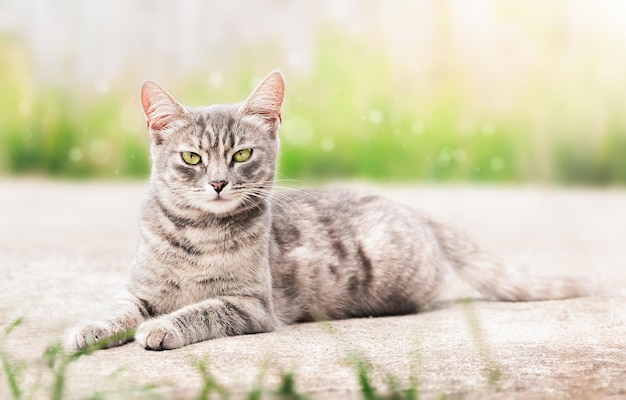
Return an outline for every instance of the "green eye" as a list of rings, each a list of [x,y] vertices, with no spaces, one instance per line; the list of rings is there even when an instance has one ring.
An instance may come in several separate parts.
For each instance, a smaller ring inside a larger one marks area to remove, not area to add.
[[[196,153],[192,152],[182,152],[181,154],[182,158],[187,164],[194,165],[200,163],[201,159],[200,155]]]
[[[244,149],[237,151],[233,156],[233,160],[237,162],[243,162],[247,160],[248,160],[252,153],[252,149]]]

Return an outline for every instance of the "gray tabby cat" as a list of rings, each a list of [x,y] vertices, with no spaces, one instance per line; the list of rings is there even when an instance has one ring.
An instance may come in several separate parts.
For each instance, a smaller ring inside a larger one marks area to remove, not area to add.
[[[183,106],[154,82],[144,82],[140,95],[151,139],[152,171],[147,194],[141,208],[139,244],[128,286],[106,318],[74,329],[68,339],[71,348],[82,348],[94,342],[105,342],[108,347],[131,339],[120,334],[135,331],[134,339],[147,350],[173,349],[204,340],[228,336],[273,331],[282,325],[303,321],[414,313],[436,296],[448,271],[453,269],[486,296],[500,300],[519,301],[575,297],[589,293],[586,285],[572,278],[537,280],[514,275],[495,257],[486,252],[465,235],[414,210],[376,195],[346,190],[271,192],[279,146],[278,132],[284,93],[284,79],[278,71],[267,76],[243,103],[195,108]]]

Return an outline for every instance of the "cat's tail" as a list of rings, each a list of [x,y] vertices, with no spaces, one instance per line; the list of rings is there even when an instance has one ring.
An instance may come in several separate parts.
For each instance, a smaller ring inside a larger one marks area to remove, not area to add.
[[[594,280],[577,277],[535,277],[525,274],[521,271],[507,267],[501,259],[485,250],[476,242],[463,232],[440,223],[433,223],[438,238],[442,248],[456,271],[464,281],[486,296],[503,301],[524,301],[564,299],[591,295],[597,289]]]

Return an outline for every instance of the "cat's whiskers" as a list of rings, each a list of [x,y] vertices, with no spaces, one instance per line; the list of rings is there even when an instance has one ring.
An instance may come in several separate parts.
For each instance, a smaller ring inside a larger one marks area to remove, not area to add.
[[[205,192],[203,189],[188,185],[176,184],[171,183],[167,182],[157,181],[151,181],[152,187],[160,192],[167,192],[175,194],[188,194],[186,193],[197,194]]]
[[[293,200],[280,191],[272,190],[275,189],[279,189],[286,192],[296,192],[315,197],[311,193],[302,189],[284,186],[278,186],[274,184],[275,181],[263,181],[261,182],[245,182],[237,184],[235,188],[239,190],[252,190],[257,191],[258,195],[264,195],[268,196],[269,200],[273,202],[280,202],[284,205],[289,205]]]
[[[274,206],[281,209],[285,212],[289,214],[295,214],[296,218],[301,218],[299,212],[293,205],[293,200],[285,195],[280,193],[272,192],[265,190],[256,188],[256,189],[247,190],[246,194],[251,196],[267,198],[270,203]]]
[[[286,214],[293,214],[295,218],[300,219],[302,218],[302,216],[299,211],[299,210],[293,207],[291,203],[292,202],[285,202],[285,201],[274,198],[271,203],[273,208],[274,207],[281,210]]]
[[[160,186],[162,187],[155,187],[154,189],[162,193],[173,193],[177,194],[184,193],[196,193],[199,191],[192,189],[194,188],[182,187]]]
[[[247,206],[250,206],[259,210],[262,212],[264,211],[262,207],[260,202],[255,201],[249,197],[243,196],[242,199],[242,203]]]
[[[293,200],[280,191],[286,191],[310,194],[300,189],[284,186],[277,186],[274,180],[269,181],[251,182],[244,182],[233,185],[231,195],[241,200],[240,206],[228,211],[227,215],[232,216],[243,209],[253,207],[260,208],[260,204],[259,200],[266,199],[274,207],[281,209],[290,214],[294,214],[297,218],[301,217],[299,211],[293,207]],[[205,194],[204,190],[193,186],[173,183],[164,181],[151,180],[150,182],[154,191],[158,194],[173,195],[182,195],[177,198],[178,205],[182,207],[190,206],[193,207],[198,205],[192,200],[199,195]],[[279,191],[272,190],[279,189]]]

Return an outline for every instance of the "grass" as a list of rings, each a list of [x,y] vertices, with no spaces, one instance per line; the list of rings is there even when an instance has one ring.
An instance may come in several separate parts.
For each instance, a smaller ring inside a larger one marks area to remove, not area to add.
[[[2,369],[7,381],[9,388],[14,399],[18,399],[22,398],[22,390],[19,383],[19,380],[23,367],[21,363],[14,363],[3,350],[0,346],[0,360],[2,363]],[[0,345],[2,345],[6,337],[17,327],[22,324],[24,318],[18,318],[7,327],[4,332],[2,337],[0,339]]]
[[[574,94],[582,90],[576,74],[529,77],[528,90],[518,95],[501,93],[506,102],[496,110],[487,106],[491,94],[471,89],[472,77],[461,68],[450,69],[438,79],[419,78],[393,64],[383,46],[349,37],[338,29],[330,28],[318,38],[315,62],[309,75],[287,75],[288,90],[283,112],[281,175],[300,180],[362,178],[381,181],[409,181],[540,182],[605,185],[626,183],[626,121],[623,97],[614,95],[611,88],[593,87],[593,92],[606,93],[600,105],[590,105],[590,99]],[[54,87],[36,82],[24,43],[17,37],[0,36],[0,58],[3,62],[3,75],[0,79],[0,170],[8,174],[40,174],[65,177],[135,179],[146,177],[149,171],[148,141],[137,95],[138,83],[121,76],[102,92],[84,88]],[[263,60],[242,56],[238,67],[229,66],[220,86],[212,85],[203,70],[179,79],[167,88],[182,102],[193,105],[240,101],[245,98],[258,78],[273,67],[281,55],[269,44]],[[603,107],[601,127],[586,110],[591,106]],[[546,93],[543,81],[551,78],[551,92]]]
[[[210,370],[209,364],[208,360],[202,360],[195,363],[197,371],[200,373],[203,382],[202,387],[200,393],[197,398],[199,400],[206,400],[210,399],[212,394],[215,394],[224,399],[228,397],[228,394],[225,388],[217,382]]]
[[[478,317],[472,300],[465,299],[458,301],[463,307],[467,323],[475,343],[478,348],[479,354],[485,366],[485,373],[488,385],[497,390],[498,389],[498,385],[502,378],[502,373],[500,368],[497,363],[489,345],[486,339],[486,335]]]
[[[72,353],[65,352],[60,342],[55,342],[46,349],[41,359],[45,369],[31,386],[26,386],[22,378],[29,367],[24,361],[14,359],[6,350],[5,343],[8,336],[25,321],[20,317],[7,326],[0,337],[0,360],[2,364],[2,372],[0,376],[0,388],[5,383],[13,400],[17,400],[44,397],[53,400],[62,400],[68,397],[67,392],[68,367],[81,358],[90,356],[93,352],[106,346],[109,341],[119,341],[119,336],[87,347]],[[416,400],[420,398],[419,383],[417,369],[412,367],[408,384],[402,384],[398,375],[387,371],[383,390],[376,386],[371,374],[385,370],[374,365],[363,352],[337,332],[329,322],[321,322],[321,326],[345,349],[347,365],[354,371],[362,400]],[[249,400],[271,399],[290,400],[305,400],[307,395],[299,391],[296,376],[293,371],[280,372],[280,383],[275,387],[269,387],[264,383],[271,361],[267,361],[261,366],[254,384],[244,395]],[[485,335],[471,302],[461,301],[470,331],[479,351],[479,355],[485,364],[485,380],[493,390],[497,390],[501,374],[490,351]],[[212,374],[209,357],[205,357],[192,362],[202,382],[197,394],[188,397],[200,400],[215,399],[229,399],[233,393]],[[97,391],[87,395],[86,399],[127,398],[161,398],[159,383],[139,386],[133,385]],[[419,357],[413,357],[414,362],[419,363]],[[447,398],[442,393],[440,398]]]
[[[2,373],[0,379],[4,379],[14,400],[44,397],[53,400],[62,400],[66,398],[67,370],[70,365],[82,357],[91,355],[95,351],[105,347],[110,342],[115,342],[130,335],[134,332],[124,333],[105,340],[69,354],[65,352],[60,342],[56,342],[46,348],[42,356],[42,361],[46,368],[46,380],[50,382],[49,387],[42,389],[41,385],[43,374],[38,377],[32,387],[26,387],[21,380],[23,374],[27,368],[26,363],[20,360],[14,360],[5,349],[5,342],[8,336],[24,322],[24,318],[18,318],[6,327],[0,339],[0,360],[2,364]],[[147,394],[155,389],[157,385],[148,385],[144,386],[133,386],[116,390],[102,391],[93,393],[88,399],[102,399],[114,396],[140,394]]]
[[[387,386],[388,390],[385,393],[378,390],[373,383],[370,374],[373,366],[362,356],[357,355],[353,357],[352,365],[356,372],[363,400],[416,400],[420,397],[417,388],[417,383],[413,378],[409,389],[402,389],[398,383],[397,378],[392,375],[388,375],[387,380]]]

